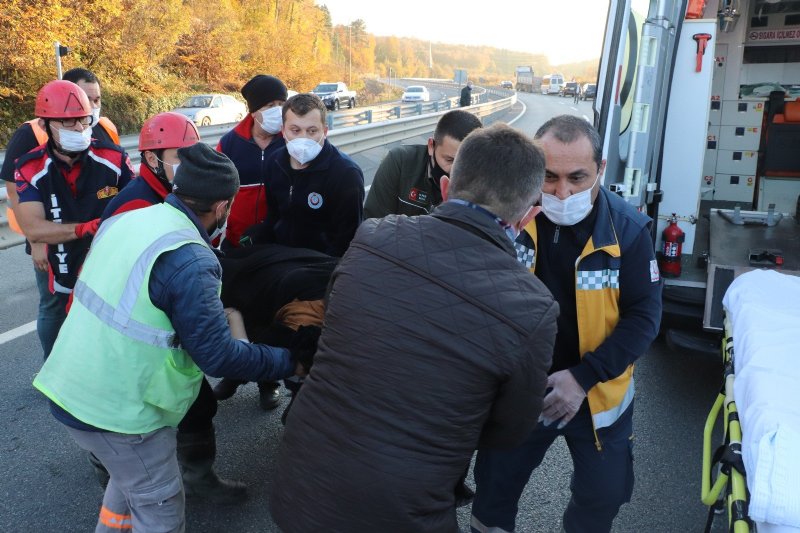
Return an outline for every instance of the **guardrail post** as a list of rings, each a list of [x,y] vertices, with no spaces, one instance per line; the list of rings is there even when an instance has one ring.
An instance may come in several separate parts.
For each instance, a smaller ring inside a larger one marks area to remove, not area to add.
[[[373,121],[373,113],[372,109],[369,109],[365,112],[367,124],[371,124]]]
[[[418,103],[416,106],[416,114],[418,115],[422,115],[423,113],[423,105],[422,103]]]
[[[401,118],[401,106],[396,106],[392,111],[396,118]]]
[[[434,103],[434,112],[438,112],[439,110],[439,103],[440,102],[436,101]]]
[[[334,118],[333,114],[329,113],[328,115],[327,113],[327,121],[328,129],[333,129],[334,127]]]

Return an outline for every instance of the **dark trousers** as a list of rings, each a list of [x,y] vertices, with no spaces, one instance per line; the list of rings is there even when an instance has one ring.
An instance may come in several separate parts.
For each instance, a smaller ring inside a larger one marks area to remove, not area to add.
[[[599,429],[597,433],[602,445],[602,451],[597,450],[588,405],[585,401],[576,416],[560,431],[555,423],[548,427],[540,423],[522,445],[512,450],[482,450],[478,453],[474,470],[476,497],[472,507],[472,533],[483,533],[487,531],[514,531],[520,497],[534,469],[539,466],[546,452],[558,436],[564,436],[572,458],[574,469],[570,486],[572,495],[563,517],[564,530],[568,533],[599,532],[610,531],[612,523],[622,504],[630,500],[634,482],[632,446],[632,404],[611,427]]]
[[[182,433],[202,433],[210,430],[213,426],[213,419],[217,411],[218,403],[213,393],[213,391],[206,377],[203,378],[198,396],[195,400],[178,426],[178,431]]]

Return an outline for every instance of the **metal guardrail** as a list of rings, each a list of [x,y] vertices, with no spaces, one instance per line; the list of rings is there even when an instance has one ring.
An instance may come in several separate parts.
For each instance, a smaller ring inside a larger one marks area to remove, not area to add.
[[[328,137],[337,148],[350,155],[419,135],[431,132],[442,114],[458,106],[458,97],[426,103],[379,106],[356,113],[371,112],[371,123],[361,123],[347,126],[347,120],[342,120],[337,128],[329,129]],[[464,109],[482,118],[511,107],[516,103],[517,97],[513,91],[487,89],[473,96],[473,101],[484,101],[470,106]],[[23,243],[24,238],[10,230],[5,214],[6,189],[4,184],[0,184],[0,250]],[[199,128],[202,140],[215,147],[221,137],[231,129],[232,125],[217,125]],[[140,155],[138,151],[138,135],[129,135],[121,138],[121,145],[129,154],[134,165],[139,165]],[[376,113],[375,108],[387,108]]]

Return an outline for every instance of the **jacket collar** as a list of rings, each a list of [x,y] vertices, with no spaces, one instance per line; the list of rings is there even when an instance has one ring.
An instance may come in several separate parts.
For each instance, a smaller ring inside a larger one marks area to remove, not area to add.
[[[163,180],[155,175],[146,164],[142,163],[140,166],[140,176],[147,184],[163,201],[171,191],[171,185],[165,180]]]
[[[200,235],[210,248],[212,248],[207,231],[202,225],[200,221],[191,209],[176,196],[171,193],[165,198],[165,203],[177,209],[187,216],[190,219],[197,229]]]
[[[484,213],[472,208],[452,202],[444,202],[435,208],[432,214],[434,217],[446,220],[450,220],[468,225],[472,227],[479,232],[488,240],[510,255],[516,258],[516,253],[513,244],[500,224]]]

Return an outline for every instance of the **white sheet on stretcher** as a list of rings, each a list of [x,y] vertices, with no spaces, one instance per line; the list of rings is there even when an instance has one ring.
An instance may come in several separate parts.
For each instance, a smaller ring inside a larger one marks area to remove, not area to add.
[[[743,433],[743,457],[747,475],[747,484],[751,494],[749,514],[755,521],[800,528],[800,399],[797,392],[800,388],[800,277],[790,276],[767,270],[756,270],[744,274],[735,279],[725,294],[723,305],[732,324],[735,368],[734,393]]]

